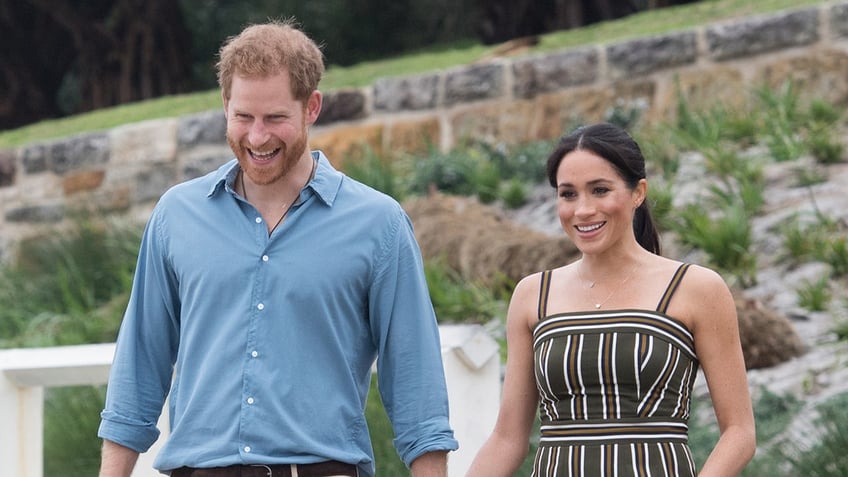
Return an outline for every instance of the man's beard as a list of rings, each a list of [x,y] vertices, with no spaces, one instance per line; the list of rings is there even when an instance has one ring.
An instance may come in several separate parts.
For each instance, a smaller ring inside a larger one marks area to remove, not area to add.
[[[279,146],[280,150],[278,154],[282,155],[281,163],[277,163],[271,168],[264,168],[258,169],[251,166],[251,158],[247,147],[236,141],[227,132],[227,141],[239,162],[241,168],[251,181],[258,185],[267,185],[275,182],[286,176],[295,166],[303,155],[307,146],[307,129],[304,127],[301,135],[292,143],[288,145],[281,143]]]

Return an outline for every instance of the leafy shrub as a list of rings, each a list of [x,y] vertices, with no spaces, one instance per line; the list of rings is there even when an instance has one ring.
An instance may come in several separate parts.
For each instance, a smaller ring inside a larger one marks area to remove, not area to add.
[[[524,183],[517,179],[511,179],[503,189],[502,196],[503,201],[506,207],[514,209],[519,207],[525,204],[527,200],[527,188]]]

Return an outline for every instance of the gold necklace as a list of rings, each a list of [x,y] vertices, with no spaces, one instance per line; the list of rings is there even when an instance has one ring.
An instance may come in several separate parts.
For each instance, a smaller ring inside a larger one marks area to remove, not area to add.
[[[595,309],[600,309],[616,292],[620,290],[623,286],[633,275],[638,267],[638,263],[633,266],[631,270],[628,274],[609,294],[608,296],[601,301],[594,304]],[[579,276],[582,281],[588,282],[588,288],[594,288],[596,282],[587,280],[584,277],[581,270],[581,266],[578,266],[577,272]]]

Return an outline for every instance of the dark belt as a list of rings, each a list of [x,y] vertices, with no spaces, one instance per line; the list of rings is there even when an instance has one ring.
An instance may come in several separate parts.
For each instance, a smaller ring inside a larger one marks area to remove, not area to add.
[[[171,477],[313,477],[346,476],[354,477],[358,475],[356,466],[336,461],[329,461],[320,463],[291,465],[287,464],[277,465],[239,465],[223,467],[203,468],[182,467],[171,472]]]

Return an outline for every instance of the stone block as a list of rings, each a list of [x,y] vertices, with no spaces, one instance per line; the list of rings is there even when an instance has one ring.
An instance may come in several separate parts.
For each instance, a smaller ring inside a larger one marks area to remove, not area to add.
[[[536,55],[515,60],[512,64],[511,69],[513,77],[513,95],[518,98],[531,98],[540,94],[553,92],[566,88],[593,82],[599,78],[599,62],[598,53],[595,48],[582,48],[549,54]]]
[[[830,10],[830,30],[832,35],[837,38],[848,38],[848,3],[840,3],[842,4],[833,5]]]
[[[72,171],[85,169],[102,165],[109,161],[111,151],[108,133],[99,132],[97,133],[75,136],[50,143],[47,158],[50,170],[57,174],[62,175]]]
[[[848,3],[841,3],[830,8],[830,33],[837,38],[848,38]]]
[[[837,50],[818,50],[787,57],[782,57],[774,61],[766,63],[753,74],[752,83],[756,85],[764,85],[776,90],[790,83],[799,96],[807,100],[814,99],[824,100],[836,105],[848,106],[848,56],[848,52]]]
[[[392,77],[376,79],[373,86],[374,110],[380,112],[415,111],[435,108],[438,104],[440,75],[435,73],[401,77]]]
[[[697,59],[696,36],[694,32],[684,32],[638,39],[613,44],[607,47],[607,59],[609,74],[612,79],[630,78],[647,74],[669,68],[693,64]]]
[[[413,120],[400,120],[392,122],[386,131],[389,147],[392,152],[419,153],[425,153],[429,148],[434,146],[438,148],[441,136],[441,128],[438,118],[431,117]]]
[[[179,180],[184,181],[199,177],[215,170],[230,160],[235,158],[229,146],[216,146],[209,145],[194,148],[181,154],[179,162],[183,166]]]
[[[100,187],[103,182],[105,175],[105,171],[101,170],[91,170],[87,171],[80,171],[67,174],[62,181],[63,191],[65,195],[72,195],[79,192],[94,190]]]
[[[133,199],[135,203],[143,203],[156,200],[170,187],[176,183],[176,169],[174,163],[162,163],[143,171],[137,174],[134,182],[135,186],[135,193]]]
[[[321,112],[315,124],[326,124],[341,121],[360,119],[366,116],[366,103],[364,91],[357,89],[344,89],[342,90],[332,91],[324,94],[322,108]]]
[[[636,108],[650,111],[655,101],[656,85],[652,80],[638,79],[631,81],[622,81],[607,85],[574,88],[557,93],[541,96],[536,101],[537,121],[536,140],[549,140],[559,138],[579,125],[608,120],[616,108]]]
[[[48,169],[48,153],[49,149],[46,143],[41,142],[25,146],[21,150],[21,161],[23,169],[26,174],[34,174],[47,171]]]
[[[734,107],[742,107],[750,97],[751,91],[741,70],[726,64],[721,64],[712,68],[682,71],[677,73],[673,77],[664,79],[665,87],[660,88],[655,106],[651,112],[651,117],[656,120],[668,120],[675,117],[677,106],[681,99],[691,108],[695,110],[707,110],[718,104]]]
[[[176,160],[178,128],[179,120],[176,118],[145,121],[130,124],[113,129],[110,134],[110,138],[112,150],[112,162],[116,164],[124,164],[135,166],[171,162]]]
[[[60,204],[45,204],[41,205],[27,205],[8,209],[5,215],[6,222],[31,223],[57,223],[64,219],[65,215],[65,207]]]
[[[4,150],[0,150],[0,187],[7,187],[14,184],[17,170],[16,163],[16,156],[14,150],[2,149]]]
[[[223,108],[181,117],[177,128],[177,144],[179,149],[185,149],[207,144],[226,144],[226,120]]]
[[[448,106],[480,100],[502,97],[505,92],[505,65],[500,63],[473,65],[453,70],[446,75],[445,82],[444,104]]]
[[[346,161],[360,158],[369,151],[379,155],[383,153],[383,141],[385,126],[380,124],[366,124],[347,126],[343,128],[317,129],[310,134],[310,148],[321,150],[335,166],[341,168]]]
[[[774,15],[753,17],[749,19],[711,26],[706,29],[706,35],[709,54],[714,60],[721,61],[756,55],[788,48],[809,45],[819,40],[818,20],[819,12],[817,8],[810,8]]]

